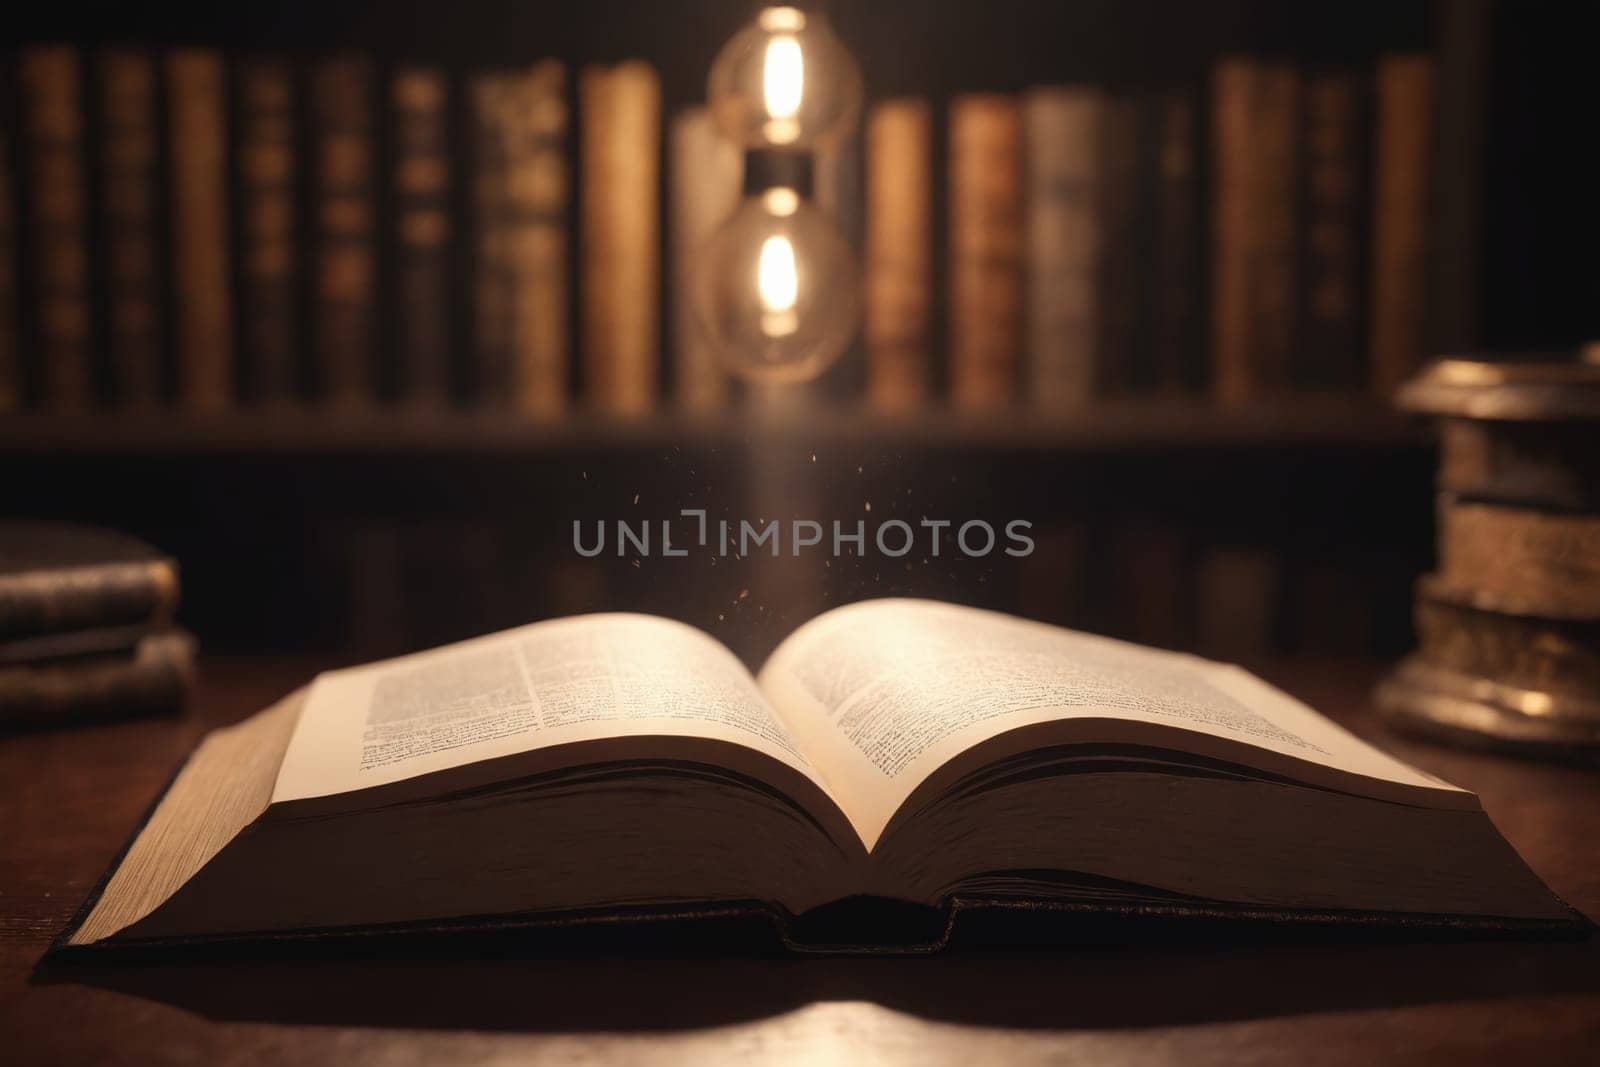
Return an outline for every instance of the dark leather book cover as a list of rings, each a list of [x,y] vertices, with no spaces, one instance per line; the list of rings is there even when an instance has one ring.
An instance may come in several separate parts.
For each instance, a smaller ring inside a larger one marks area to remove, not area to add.
[[[1107,101],[1101,133],[1103,185],[1098,295],[1099,302],[1096,380],[1107,393],[1144,393],[1154,387],[1154,372],[1143,328],[1149,319],[1142,301],[1147,295],[1142,276],[1148,259],[1148,246],[1142,239],[1149,205],[1141,179],[1141,100],[1130,94],[1116,94]]]
[[[0,729],[25,729],[177,711],[192,682],[194,667],[194,640],[182,630],[170,629],[143,637],[131,651],[93,654],[39,663],[0,664]]]
[[[1362,156],[1363,105],[1360,82],[1354,73],[1330,72],[1309,76],[1304,89],[1304,133],[1301,208],[1303,221],[1299,357],[1291,371],[1294,385],[1358,389],[1364,380],[1361,274],[1361,241],[1364,162]]]
[[[1152,183],[1149,274],[1151,292],[1148,336],[1153,384],[1157,390],[1179,391],[1199,388],[1206,378],[1201,343],[1200,264],[1196,102],[1188,90],[1171,90],[1157,93],[1146,102],[1146,151],[1151,154],[1144,165]]]
[[[97,160],[102,223],[99,234],[105,294],[106,337],[116,398],[126,408],[148,408],[161,403],[163,388],[163,340],[159,190],[158,88],[154,59],[148,52],[115,48],[101,53],[96,64],[99,128]]]
[[[281,60],[254,58],[243,61],[236,71],[238,127],[237,175],[239,194],[241,348],[249,397],[253,402],[272,405],[294,401],[299,395],[299,326],[297,310],[297,87],[293,67]]]
[[[396,302],[395,309],[399,394],[409,403],[442,407],[450,397],[451,322],[448,301],[453,226],[449,208],[451,178],[449,125],[449,83],[441,71],[423,68],[397,70],[388,86],[394,133],[391,177],[393,192]]]
[[[314,205],[313,332],[319,399],[337,406],[364,405],[376,399],[377,289],[375,175],[375,69],[369,59],[339,56],[321,62],[312,73],[313,169],[316,201]]]
[[[79,52],[67,45],[46,45],[28,48],[20,58],[20,81],[23,94],[29,192],[33,322],[32,338],[40,399],[45,409],[78,412],[91,406],[95,396],[91,355],[93,346],[88,259],[88,199],[85,154],[84,86]]]
[[[0,523],[0,640],[18,639],[126,624],[158,626],[170,621],[179,599],[177,563],[140,541],[111,531],[59,523],[15,521]]]

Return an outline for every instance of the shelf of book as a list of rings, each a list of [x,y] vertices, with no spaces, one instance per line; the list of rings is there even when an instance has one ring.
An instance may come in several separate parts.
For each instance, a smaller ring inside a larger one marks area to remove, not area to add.
[[[1363,397],[1296,397],[1239,408],[1222,408],[1194,399],[1105,402],[1079,411],[1020,408],[977,411],[933,407],[900,414],[821,404],[766,411],[751,405],[707,414],[666,409],[630,417],[579,410],[544,418],[499,412],[372,410],[343,413],[320,410],[252,410],[210,415],[163,412],[105,415],[14,415],[0,418],[0,456],[92,455],[308,455],[377,453],[436,455],[646,451],[667,448],[741,448],[759,444],[887,447],[923,451],[991,451],[1035,453],[1164,452],[1198,449],[1288,449],[1309,447],[1360,450],[1421,447],[1429,438],[1424,427]]]

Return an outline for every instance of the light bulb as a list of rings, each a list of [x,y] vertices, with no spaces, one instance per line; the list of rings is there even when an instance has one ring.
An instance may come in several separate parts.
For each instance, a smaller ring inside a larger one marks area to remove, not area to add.
[[[863,94],[862,76],[856,63],[823,16],[789,6],[765,8],[754,21],[737,32],[720,50],[709,72],[707,98],[711,113],[726,137],[747,149],[768,147],[809,149],[833,144],[852,129],[860,112]]]
[[[693,305],[697,320],[724,365],[742,377],[769,382],[796,382],[814,377],[840,357],[854,333],[858,311],[857,271],[848,246],[829,219],[792,187],[772,186],[747,196],[705,244],[694,278]]]

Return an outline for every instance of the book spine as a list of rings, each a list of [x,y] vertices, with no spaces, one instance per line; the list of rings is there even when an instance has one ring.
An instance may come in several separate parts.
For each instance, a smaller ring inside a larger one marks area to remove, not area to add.
[[[1305,231],[1300,358],[1296,376],[1297,384],[1355,389],[1362,383],[1360,304],[1360,103],[1358,78],[1349,74],[1322,74],[1307,80],[1305,100],[1305,167],[1303,188]]]
[[[449,360],[451,337],[448,293],[452,222],[449,210],[450,174],[448,116],[449,92],[445,75],[433,69],[407,69],[396,72],[389,88],[394,119],[394,153],[392,179],[394,192],[398,369],[401,396],[406,402],[423,406],[445,406],[450,396]]]
[[[180,395],[185,406],[198,411],[218,411],[230,405],[233,393],[232,315],[229,291],[226,140],[226,95],[222,57],[212,50],[184,49],[167,56],[168,113],[171,134],[173,257],[176,319],[174,329],[180,376]]]
[[[960,407],[987,408],[1006,404],[1015,396],[1020,362],[1022,303],[1022,123],[1017,99],[993,93],[959,96],[951,104],[949,141],[950,335],[950,367],[952,398]]]
[[[23,401],[23,382],[19,336],[16,264],[17,237],[13,195],[16,148],[11,129],[0,130],[0,415],[19,410]]]
[[[1424,355],[1428,199],[1431,180],[1431,137],[1435,75],[1431,58],[1419,55],[1397,55],[1380,58],[1376,76],[1376,110],[1373,185],[1370,349],[1372,383],[1379,394],[1386,397],[1416,369]]]
[[[150,407],[160,402],[162,389],[161,363],[163,347],[161,305],[157,167],[159,150],[156,114],[157,92],[154,61],[147,53],[113,50],[100,56],[100,197],[104,221],[103,243],[107,297],[107,339],[118,399],[131,407]]]
[[[1252,249],[1252,343],[1254,350],[1254,379],[1259,393],[1280,390],[1291,384],[1299,319],[1297,305],[1299,290],[1298,211],[1299,195],[1300,77],[1295,69],[1278,63],[1264,67],[1255,101],[1255,179],[1252,190],[1252,209],[1255,219]]]
[[[473,180],[472,195],[474,262],[472,272],[472,381],[474,397],[485,403],[502,402],[509,395],[512,291],[506,219],[509,192],[508,149],[501,119],[508,106],[509,79],[505,74],[479,75],[471,84]]]
[[[566,71],[561,61],[543,60],[513,80],[512,107],[504,116],[507,145],[507,235],[511,288],[510,351],[510,400],[515,409],[529,414],[552,414],[566,405],[569,352],[566,216],[570,183],[564,146],[567,130]]]
[[[691,282],[704,244],[738,204],[742,167],[738,148],[720,136],[706,108],[696,107],[683,110],[672,119],[669,137],[669,237],[674,281],[670,311],[676,400],[684,409],[702,411],[715,409],[727,395],[727,378],[711,342],[694,317]]]
[[[119,717],[177,710],[194,679],[194,640],[182,631],[170,631],[141,639],[132,655],[93,656],[63,664],[0,666],[0,727],[39,726],[82,718]]]
[[[1252,196],[1255,128],[1253,117],[1259,74],[1258,64],[1249,59],[1232,57],[1219,61],[1212,78],[1212,166],[1211,351],[1213,392],[1220,403],[1232,405],[1248,401],[1254,389],[1251,301],[1253,222]]]
[[[312,74],[311,100],[314,131],[315,223],[313,343],[321,398],[337,407],[360,406],[375,399],[376,361],[376,268],[374,178],[374,68],[367,59],[341,56],[321,62]]]
[[[932,116],[930,104],[924,99],[902,98],[879,102],[870,112],[866,132],[865,327],[868,401],[881,410],[913,409],[926,399],[931,387],[932,221]]]
[[[660,88],[655,70],[643,61],[629,61],[611,68],[590,67],[583,72],[580,88],[582,178],[582,314],[583,356],[589,400],[597,407],[615,412],[639,412],[653,405],[657,382],[658,286],[657,194],[660,144]]]
[[[1175,92],[1161,95],[1154,104],[1153,133],[1155,188],[1152,287],[1153,318],[1151,343],[1158,388],[1183,391],[1197,387],[1205,379],[1199,356],[1199,241],[1197,210],[1196,119],[1194,102],[1187,93]]]
[[[25,95],[31,201],[36,347],[42,396],[46,405],[58,411],[84,410],[93,402],[92,343],[87,240],[87,201],[80,64],[77,51],[65,46],[42,46],[27,50],[21,57],[20,76]]]
[[[35,569],[0,576],[0,639],[25,638],[123,624],[160,625],[170,621],[177,604],[179,587],[177,567],[170,560],[115,563],[67,570]]]
[[[242,251],[242,347],[250,377],[252,399],[270,405],[292,402],[298,395],[296,268],[297,168],[295,134],[296,87],[289,65],[269,59],[244,62],[239,71],[240,128],[239,145]]]
[[[864,147],[861,131],[853,130],[816,156],[816,200],[818,208],[832,220],[854,264],[860,264],[863,259],[865,226]],[[789,386],[790,392],[807,393],[813,398],[847,402],[859,401],[865,387],[865,371],[860,330],[853,330],[838,360],[828,366],[809,388]],[[857,274],[854,297],[859,303],[861,281]]]
[[[1148,346],[1141,344],[1142,297],[1141,270],[1145,251],[1140,240],[1141,204],[1141,107],[1139,99],[1123,94],[1108,100],[1101,128],[1100,148],[1104,194],[1100,201],[1101,220],[1096,297],[1098,301],[1095,382],[1102,393],[1122,393],[1147,389],[1152,383]]]
[[[1031,400],[1050,408],[1082,406],[1093,397],[1096,386],[1099,302],[1097,297],[1104,193],[1102,128],[1106,104],[1099,90],[1081,87],[1051,87],[1031,91],[1023,101],[1023,120],[1027,153],[1026,202],[1027,263],[1026,330]]]

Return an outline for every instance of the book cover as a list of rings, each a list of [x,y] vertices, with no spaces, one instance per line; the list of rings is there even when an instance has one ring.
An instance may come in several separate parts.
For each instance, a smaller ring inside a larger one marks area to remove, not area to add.
[[[957,405],[970,408],[995,408],[1011,402],[1017,391],[1022,347],[1023,167],[1021,108],[1016,98],[999,94],[972,94],[957,97],[951,104],[949,143],[949,316],[951,395]]]
[[[866,346],[867,395],[870,403],[881,410],[909,410],[921,404],[930,393],[932,373],[932,108],[926,99],[906,97],[879,101],[867,116],[865,144],[866,151],[863,326]]]
[[[228,240],[226,89],[222,56],[210,49],[182,49],[168,55],[166,67],[172,180],[170,191],[175,320],[174,335],[178,356],[180,396],[184,406],[196,411],[215,412],[230,406],[234,393],[233,339]]]
[[[1294,384],[1355,390],[1364,380],[1361,273],[1362,113],[1359,78],[1353,73],[1321,73],[1309,78],[1305,86],[1303,199],[1304,231],[1299,358],[1294,368]]]
[[[33,341],[40,395],[45,407],[59,411],[82,411],[92,404],[95,392],[92,367],[92,335],[88,259],[88,213],[84,150],[84,119],[81,66],[78,53],[69,46],[48,45],[29,48],[21,55],[19,75],[24,97],[31,218]]]
[[[650,408],[655,400],[658,375],[658,183],[660,144],[660,84],[655,70],[644,61],[632,60],[611,67],[593,66],[584,69],[579,88],[581,181],[581,333],[585,388],[589,402],[601,410],[632,414]]]
[[[1095,296],[1098,301],[1095,382],[1100,393],[1136,393],[1153,388],[1154,373],[1144,335],[1148,319],[1145,278],[1150,252],[1142,237],[1149,214],[1142,163],[1142,118],[1140,98],[1130,93],[1119,93],[1106,100],[1101,127],[1099,149],[1103,179],[1100,202],[1100,237]]]
[[[1145,140],[1154,157],[1145,164],[1153,179],[1151,253],[1148,282],[1151,289],[1149,339],[1156,389],[1187,391],[1199,387],[1206,377],[1201,340],[1201,268],[1196,106],[1189,91],[1174,90],[1158,93],[1148,103],[1151,128]]]
[[[509,398],[514,409],[525,413],[549,415],[566,406],[569,374],[569,314],[567,216],[570,180],[565,146],[568,123],[566,66],[556,59],[541,60],[511,79],[509,109],[504,115],[507,171],[507,243],[511,280]]]
[[[395,72],[390,83],[390,103],[393,113],[393,160],[391,174],[394,207],[395,289],[394,319],[399,393],[404,401],[419,406],[445,406],[451,394],[451,323],[448,300],[453,227],[449,206],[451,175],[448,120],[450,87],[442,71],[425,68],[406,68]]]
[[[106,298],[106,335],[115,395],[121,404],[135,408],[148,408],[161,402],[163,389],[162,359],[164,343],[162,313],[157,110],[158,95],[154,59],[146,52],[118,49],[99,54],[99,197],[102,215],[101,246]]]
[[[238,143],[239,214],[241,242],[241,351],[251,400],[271,406],[295,401],[300,394],[300,326],[298,310],[299,178],[296,117],[299,97],[293,68],[282,60],[253,58],[242,61],[237,72],[239,128]]]
[[[375,207],[375,71],[370,59],[342,55],[321,61],[312,72],[311,102],[313,129],[314,229],[312,338],[320,400],[341,407],[365,405],[376,400],[377,322],[377,283]]]
[[[686,108],[673,117],[669,137],[669,201],[668,222],[672,269],[670,305],[674,390],[678,405],[688,410],[707,411],[717,409],[728,393],[727,376],[709,339],[694,318],[691,283],[702,248],[718,226],[734,211],[740,196],[742,161],[738,147],[721,136],[705,107]]]
[[[1082,406],[1094,396],[1099,382],[1100,301],[1099,294],[1103,212],[1106,188],[1103,172],[1106,101],[1101,90],[1077,85],[1034,89],[1023,98],[1027,169],[1026,211],[1028,387],[1031,401],[1048,408]]]

